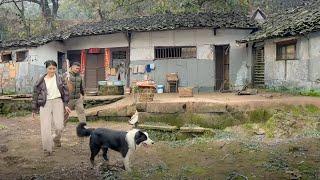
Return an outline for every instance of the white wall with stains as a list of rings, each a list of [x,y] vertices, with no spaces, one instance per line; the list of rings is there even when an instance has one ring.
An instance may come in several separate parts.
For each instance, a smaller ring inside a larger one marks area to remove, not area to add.
[[[308,35],[301,37],[297,38],[297,46],[296,44],[297,57],[295,60],[291,60],[283,61],[285,60],[276,61],[276,43],[282,40],[286,40],[281,38],[266,40],[265,43],[265,79],[266,85],[270,87],[275,86],[297,87],[310,88],[315,88],[320,87],[320,83],[317,82],[320,81],[320,45],[319,47],[320,39],[320,32],[316,33],[312,33]]]
[[[37,65],[44,65],[44,62],[48,60],[52,60],[57,61],[58,57],[58,51],[62,52],[66,52],[66,49],[63,43],[55,41],[54,41],[47,44],[34,48],[30,48],[29,51],[29,55],[31,59],[31,63]]]
[[[104,48],[123,47],[128,47],[128,42],[124,33],[116,33],[114,34],[103,35],[89,36],[77,37],[68,39],[64,41],[64,45],[67,50],[77,50],[93,48]]]
[[[137,32],[133,33],[132,39],[130,59],[131,59],[131,63],[136,65],[150,63],[155,59],[154,54],[154,47],[159,46],[197,46],[197,59],[165,60],[161,60],[161,63],[158,63],[158,60],[153,61],[157,64],[163,64],[162,73],[156,72],[157,75],[163,74],[163,77],[168,71],[168,64],[170,64],[170,71],[176,72],[181,71],[181,65],[179,65],[179,61],[187,61],[188,66],[193,65],[198,66],[195,71],[185,70],[192,75],[186,75],[181,77],[182,85],[192,86],[197,87],[201,86],[206,87],[214,87],[215,85],[214,78],[215,80],[215,62],[214,45],[230,45],[230,83],[237,89],[241,89],[245,82],[251,80],[251,48],[244,45],[237,44],[236,41],[245,37],[250,33],[250,30],[238,29],[216,29],[216,35],[212,29],[191,29],[187,30],[175,30],[167,31],[145,32]],[[135,79],[139,80],[143,77],[134,76]],[[163,78],[157,78],[162,79],[160,83],[165,83]],[[202,74],[201,69],[207,71]]]
[[[156,61],[157,68],[155,74],[159,82],[158,83],[165,84],[165,74],[171,72],[180,72],[181,76],[181,86],[191,86],[201,88],[201,87],[212,89],[215,85],[215,64],[214,45],[230,45],[230,71],[230,81],[234,88],[240,89],[244,85],[245,81],[250,80],[251,72],[251,48],[244,45],[237,45],[236,40],[242,39],[248,35],[251,30],[239,29],[217,29],[216,33],[211,29],[191,29],[187,30],[177,30],[149,32],[133,32],[132,37],[130,54],[131,64],[135,65],[151,63],[154,62],[154,46],[197,46],[197,57],[193,59],[167,60]],[[124,33],[117,33],[115,34],[78,37],[68,39],[62,42],[55,41],[35,48],[29,48],[30,64],[38,66],[44,66],[44,62],[48,60],[53,60],[57,61],[58,55],[58,51],[66,53],[69,50],[77,50],[93,48],[103,48],[126,47],[130,46]],[[132,76],[138,80],[143,79],[143,76]]]

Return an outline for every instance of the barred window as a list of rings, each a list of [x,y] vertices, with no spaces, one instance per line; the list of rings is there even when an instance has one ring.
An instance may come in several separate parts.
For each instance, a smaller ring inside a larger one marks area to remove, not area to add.
[[[173,59],[184,58],[182,59],[191,58],[196,58],[196,47],[192,46],[194,47],[155,47],[155,59]]]
[[[12,53],[11,52],[9,53],[3,53],[1,56],[2,63],[3,62],[7,62],[12,61]]]
[[[112,54],[112,67],[115,68],[119,66],[120,66],[121,63],[125,63],[127,58],[127,51],[113,51]]]
[[[113,51],[112,54],[112,59],[126,59],[126,51]]]
[[[16,60],[17,62],[21,62],[27,59],[28,53],[28,51],[20,51],[16,52]]]

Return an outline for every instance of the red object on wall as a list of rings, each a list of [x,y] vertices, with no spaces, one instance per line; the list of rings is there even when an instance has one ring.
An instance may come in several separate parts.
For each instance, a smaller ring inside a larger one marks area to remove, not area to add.
[[[110,49],[106,48],[105,49],[105,64],[104,62],[105,68],[105,80],[108,80],[109,78],[110,60],[111,62],[111,53]]]
[[[81,63],[80,70],[81,74],[84,74],[85,73],[86,59],[86,53],[84,48],[82,51],[81,49]]]
[[[101,53],[101,52],[100,48],[90,48],[88,52],[88,53],[93,54],[97,54]]]
[[[108,68],[110,67],[111,54],[110,49],[106,48],[105,51],[105,67]]]

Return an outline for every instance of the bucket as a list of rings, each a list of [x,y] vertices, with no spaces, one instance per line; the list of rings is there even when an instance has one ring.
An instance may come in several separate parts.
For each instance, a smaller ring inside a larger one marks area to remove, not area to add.
[[[164,91],[164,85],[158,85],[157,88],[157,93],[163,93]]]
[[[107,81],[107,85],[109,86],[113,86],[113,81]]]

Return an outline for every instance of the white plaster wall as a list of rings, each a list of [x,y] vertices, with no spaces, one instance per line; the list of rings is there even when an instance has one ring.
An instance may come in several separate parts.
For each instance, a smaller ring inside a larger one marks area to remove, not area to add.
[[[320,41],[320,33],[316,34],[312,34],[309,36],[301,37],[297,39],[297,44],[296,48],[297,52],[297,56],[296,60],[287,60],[287,68],[286,73],[285,70],[285,61],[276,61],[276,43],[281,39],[273,39],[265,41],[265,81],[267,85],[271,86],[278,85],[282,85],[296,87],[303,87],[310,88],[317,78],[320,78],[319,74],[320,64],[320,49],[319,45]],[[287,75],[285,76],[285,72]]]
[[[131,47],[131,55],[130,57],[131,61],[140,60],[154,60],[154,46],[197,46],[197,59],[204,59],[213,60],[214,57],[210,45],[214,44],[218,45],[229,44],[233,47],[236,46],[236,41],[248,35],[249,30],[232,29],[218,29],[215,36],[212,29],[195,29],[191,30],[177,30],[167,31],[145,32],[137,32],[133,33]]]
[[[310,69],[309,73],[310,77],[310,81],[318,81],[319,78],[320,80],[320,32],[318,32],[310,34],[309,38],[310,42],[309,40],[310,51],[309,49],[310,57],[310,63],[309,65]]]
[[[58,51],[62,52],[66,52],[66,50],[64,44],[60,42],[55,41],[35,48],[30,48],[29,51],[29,55],[31,59],[31,63],[37,65],[44,65],[43,63],[48,60],[52,60],[57,61],[58,57]]]
[[[197,46],[197,60],[211,60],[214,67],[214,58],[213,45],[230,45],[230,80],[233,85],[241,88],[245,81],[250,81],[251,71],[251,48],[249,48],[244,45],[238,45],[235,41],[246,37],[250,32],[250,30],[230,29],[218,29],[215,36],[212,29],[191,29],[187,30],[180,30],[149,32],[135,32],[132,37],[131,52],[130,57],[131,61],[147,61],[154,60],[154,47],[159,46]]]
[[[117,34],[100,35],[92,36],[88,36],[72,38],[65,40],[64,43],[67,50],[77,50],[93,48],[104,48],[123,47],[128,47],[128,42],[124,33],[115,33]]]

